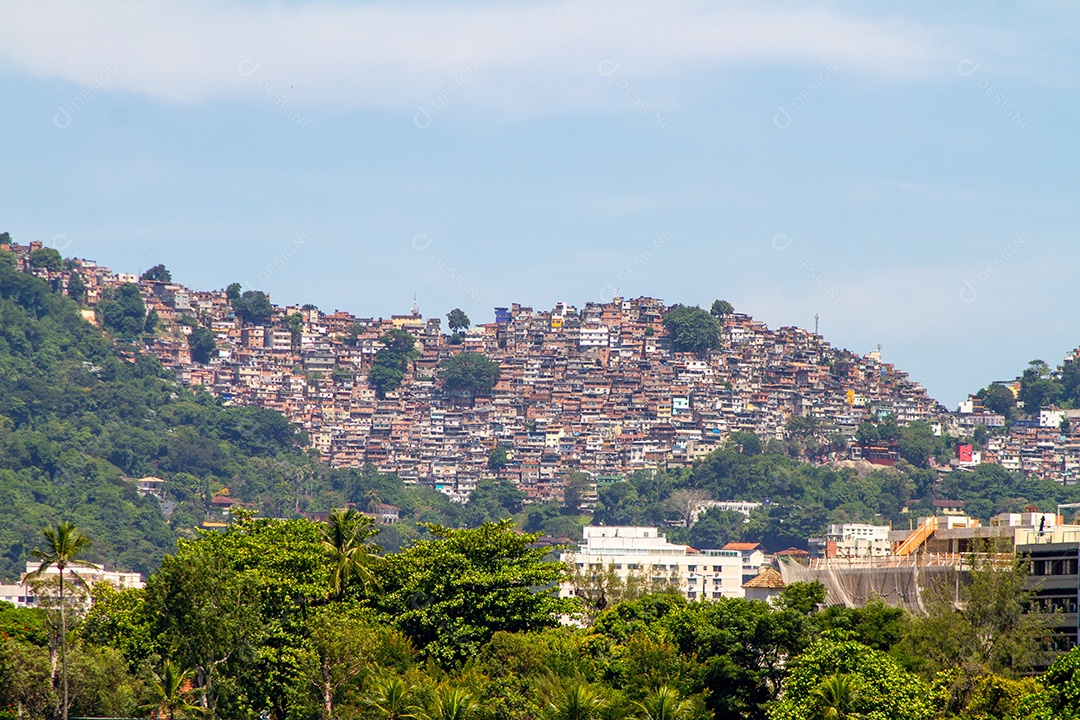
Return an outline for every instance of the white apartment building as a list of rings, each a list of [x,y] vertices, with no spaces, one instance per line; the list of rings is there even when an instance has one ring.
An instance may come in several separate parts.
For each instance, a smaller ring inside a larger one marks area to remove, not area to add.
[[[591,326],[581,327],[579,331],[579,347],[607,347],[609,344],[609,335],[610,331],[608,327],[603,325]]]
[[[812,556],[833,558],[868,557],[883,557],[891,554],[891,545],[889,537],[890,527],[857,523],[830,524],[826,538],[811,538],[809,542]]]
[[[87,567],[68,568],[65,573],[65,586],[67,586],[68,579],[73,571],[90,587],[100,582],[108,582],[119,589],[140,588],[146,586],[139,573],[106,571],[103,566],[91,564]],[[20,607],[37,607],[38,598],[33,587],[25,581],[25,576],[39,569],[40,563],[28,561],[23,579],[18,584],[0,584],[0,601],[5,601]],[[59,570],[55,567],[50,567],[42,573],[42,580],[59,580]]]
[[[591,526],[583,528],[583,541],[575,551],[563,553],[560,559],[569,565],[571,572],[590,569],[605,570],[612,568],[620,579],[624,581],[633,576],[642,578],[649,582],[675,589],[691,600],[719,599],[723,597],[743,597],[742,582],[742,559],[740,553],[728,550],[696,550],[688,546],[669,543],[664,535],[655,527],[623,526]],[[562,597],[574,597],[573,583],[563,583],[560,593]]]
[[[748,521],[752,512],[763,505],[759,502],[735,501],[720,501],[710,500],[702,503],[696,507],[693,513],[693,519],[695,523],[701,514],[712,508],[717,508],[723,511],[735,511],[741,513]]]

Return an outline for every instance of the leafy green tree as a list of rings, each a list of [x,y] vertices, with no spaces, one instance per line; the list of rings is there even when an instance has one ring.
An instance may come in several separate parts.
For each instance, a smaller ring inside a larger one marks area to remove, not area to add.
[[[499,470],[506,466],[509,461],[509,452],[503,445],[496,445],[489,454],[487,464],[488,469],[495,471]]]
[[[522,510],[525,494],[512,483],[499,482],[486,479],[479,482],[468,498],[463,515],[467,527],[478,527],[487,522],[498,521],[514,515]]]
[[[815,581],[813,582],[794,582],[785,587],[779,598],[779,605],[784,608],[789,609],[802,615],[809,615],[824,603],[826,596],[826,589],[821,582]]]
[[[592,483],[589,474],[579,471],[575,471],[568,474],[562,482],[562,490],[563,498],[562,505],[566,512],[572,514],[578,513],[585,500],[586,495]]]
[[[1000,414],[1011,420],[1016,410],[1016,397],[1010,389],[1000,384],[994,383],[979,391],[977,395],[982,401],[984,406],[992,412]]]
[[[944,448],[940,438],[935,436],[929,423],[925,421],[916,421],[910,423],[900,430],[899,449],[899,456],[916,467],[926,467],[930,459]]]
[[[720,326],[713,316],[696,306],[676,306],[668,311],[663,318],[663,325],[671,338],[673,350],[677,352],[692,352],[701,355],[720,347]]]
[[[172,281],[172,277],[170,271],[162,264],[157,264],[144,272],[140,277],[140,281],[152,281],[168,283]]]
[[[395,624],[420,648],[422,654],[446,666],[470,657],[499,630],[518,632],[558,626],[558,615],[573,612],[576,603],[556,597],[552,587],[564,577],[564,567],[559,563],[545,561],[546,549],[531,546],[538,535],[516,533],[510,520],[470,530],[455,530],[431,524],[423,524],[435,539],[419,541],[397,554],[389,556],[383,595],[375,599],[376,605],[394,619]]]
[[[1057,658],[1046,672],[1039,679],[1044,691],[1030,695],[1020,701],[1020,708],[1015,717],[1027,720],[1080,720],[1080,647],[1075,647]]]
[[[763,451],[763,447],[760,438],[754,433],[737,431],[730,435],[727,442],[730,447],[745,455],[760,455]]]
[[[812,616],[813,623],[823,631],[832,630],[839,630],[850,632],[855,640],[874,649],[889,652],[902,638],[909,618],[903,609],[888,605],[880,599],[873,599],[861,607],[849,608],[842,605],[832,605]]]
[[[240,297],[231,304],[237,316],[244,324],[257,325],[267,325],[271,320],[273,313],[273,307],[267,295],[261,291],[244,291]]]
[[[258,586],[253,576],[240,574],[221,551],[204,538],[197,541],[180,541],[177,555],[165,557],[161,569],[149,579],[146,589],[146,600],[155,633],[165,641],[167,652],[185,666],[194,668],[197,685],[201,688],[201,704],[213,710],[223,698],[215,683],[230,661],[250,662],[264,633],[258,605]],[[227,703],[229,686],[227,682],[224,694]]]
[[[971,677],[992,671],[1009,677],[1026,672],[1036,663],[1049,638],[1048,615],[1026,611],[1033,594],[1026,586],[1029,569],[1027,560],[1018,557],[1003,565],[998,559],[997,545],[989,543],[970,555],[969,583],[957,584],[954,578],[943,578],[926,592],[929,607],[927,615],[914,618],[896,652],[913,669],[922,671],[925,675],[958,667]]]
[[[470,327],[471,322],[467,315],[459,308],[455,308],[447,314],[448,324],[449,328],[455,333],[461,334]]]
[[[362,595],[378,588],[379,583],[374,571],[383,567],[386,561],[374,552],[375,548],[365,541],[377,533],[372,519],[350,508],[331,511],[326,524],[320,530],[323,545],[330,554],[333,567],[329,594],[340,601],[351,584],[355,584]]]
[[[67,656],[67,615],[65,593],[66,582],[64,574],[66,570],[72,570],[73,580],[77,583],[81,582],[74,569],[91,566],[88,562],[79,559],[91,546],[90,538],[82,534],[73,524],[62,521],[55,528],[46,528],[42,531],[47,541],[47,549],[43,551],[36,550],[32,553],[39,561],[39,567],[27,576],[30,581],[42,578],[44,573],[51,568],[56,568],[59,572],[59,608],[61,620],[61,633],[60,638],[62,686],[62,720],[67,720],[70,702],[69,692]]]
[[[236,303],[241,299],[241,284],[235,282],[228,285],[225,291],[226,297],[231,306],[235,307]]]
[[[200,364],[208,364],[217,349],[216,340],[213,332],[207,328],[197,327],[191,333],[188,337],[188,342],[191,353],[192,360]]]
[[[49,647],[23,642],[7,637],[0,637],[0,698],[4,703],[8,717],[18,718],[20,711],[30,718],[56,717],[55,711],[61,702],[55,689]]]
[[[84,617],[79,630],[80,636],[93,644],[113,647],[120,651],[131,666],[135,667],[158,651],[158,639],[154,635],[145,600],[145,590],[140,588],[117,589],[111,583],[97,583],[91,590],[91,606]]]
[[[1061,368],[1059,377],[1062,387],[1063,398],[1068,401],[1073,408],[1080,406],[1080,362],[1067,359]]]
[[[734,311],[732,304],[724,300],[717,299],[713,303],[710,310],[710,314],[714,317],[718,319],[726,315],[732,314]]]
[[[594,512],[594,523],[600,525],[631,525],[644,524],[641,512],[644,504],[635,486],[629,482],[616,482],[598,486],[598,502]]]
[[[692,526],[688,539],[689,544],[698,549],[719,549],[729,542],[737,542],[740,538],[746,519],[740,512],[713,507],[706,510]]]
[[[809,718],[888,718],[892,720],[929,720],[936,715],[929,699],[929,687],[915,675],[902,669],[891,656],[840,636],[827,635],[816,642],[791,663],[790,673],[784,682],[784,696],[769,708],[768,720],[805,720]]]
[[[69,279],[67,287],[67,292],[69,297],[76,302],[81,304],[86,301],[87,287],[85,281],[81,275],[76,272],[72,272]]]
[[[384,397],[387,392],[395,389],[401,384],[404,379],[405,375],[404,371],[395,367],[379,364],[377,364],[372,367],[367,376],[368,381],[375,389],[379,397]]]
[[[189,669],[182,669],[170,660],[163,661],[161,674],[151,670],[151,679],[149,685],[150,702],[140,707],[140,711],[152,713],[155,717],[173,720],[180,718],[199,717],[209,714],[207,709],[189,701],[184,688],[186,683],[193,678],[193,672]]]
[[[310,650],[315,662],[309,673],[311,682],[318,690],[320,702],[320,714],[323,720],[330,720],[341,715],[341,705],[360,691],[365,673],[377,662],[379,652],[388,639],[388,628],[373,626],[350,610],[331,606],[314,615],[308,627]]]
[[[764,718],[766,704],[778,697],[788,666],[807,644],[809,621],[803,613],[789,608],[775,609],[763,602],[723,598],[709,603],[688,603],[662,620],[682,654],[696,657],[697,661],[692,680],[693,691],[709,691],[705,704],[719,718]]]
[[[372,368],[368,374],[368,381],[376,389],[378,397],[384,397],[386,392],[397,388],[403,380],[411,360],[416,356],[415,339],[405,331],[395,328],[384,333],[379,340],[383,347],[376,352]]]
[[[154,333],[161,324],[160,316],[155,309],[151,309],[147,314],[144,323],[143,332],[150,334]]]
[[[1034,678],[1009,679],[998,675],[983,675],[975,680],[970,698],[963,715],[980,720],[994,718],[1017,718],[1024,717],[1021,707],[1023,702],[1033,695],[1038,696],[1043,694],[1043,686]]]
[[[286,316],[284,322],[286,329],[290,332],[291,340],[291,345],[294,352],[300,348],[304,324],[303,316],[298,313],[294,313]]]
[[[1064,390],[1063,386],[1056,378],[1049,367],[1044,361],[1037,359],[1031,361],[1028,367],[1021,376],[1021,383],[1018,399],[1023,403],[1025,414],[1038,414],[1041,407],[1051,405],[1057,402]]]
[[[490,393],[498,381],[501,371],[498,363],[479,353],[467,352],[462,352],[451,357],[444,361],[440,369],[440,376],[447,390],[465,392],[471,397]]]
[[[124,283],[117,288],[112,296],[99,303],[98,308],[102,323],[105,328],[119,334],[126,339],[133,339],[143,332],[146,321],[146,310],[138,287],[132,283]]]
[[[63,259],[59,252],[54,248],[47,248],[43,247],[33,250],[30,254],[28,258],[30,266],[34,268],[46,269],[52,271],[59,271],[63,269]]]

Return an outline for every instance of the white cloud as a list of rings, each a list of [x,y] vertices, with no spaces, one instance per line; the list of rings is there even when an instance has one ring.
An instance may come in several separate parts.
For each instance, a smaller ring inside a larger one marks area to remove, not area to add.
[[[623,76],[636,83],[683,73],[687,77],[745,63],[805,63],[808,83],[817,69],[839,60],[846,71],[885,79],[923,77],[952,71],[953,56],[929,29],[894,18],[874,20],[845,15],[832,6],[654,4],[641,2],[543,2],[533,5],[368,4],[224,5],[209,2],[143,3],[65,1],[6,4],[0,26],[0,64],[37,76],[65,79],[82,86],[119,62],[106,85],[170,102],[193,102],[257,92],[256,82],[272,83],[297,103],[410,110],[446,91],[453,101],[501,111],[558,112],[618,101],[610,86]],[[669,103],[677,92],[657,81],[650,102]],[[619,73],[605,77],[596,69],[604,60]]]

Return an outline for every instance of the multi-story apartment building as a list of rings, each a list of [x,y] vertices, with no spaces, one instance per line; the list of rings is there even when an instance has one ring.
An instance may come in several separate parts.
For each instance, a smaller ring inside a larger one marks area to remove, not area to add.
[[[636,577],[647,585],[674,590],[691,600],[710,600],[725,597],[742,597],[743,561],[739,552],[731,550],[697,550],[688,546],[670,543],[657,527],[591,526],[583,528],[583,543],[574,551],[563,553],[560,558],[567,563],[572,574],[584,575],[592,571],[605,572],[611,569],[623,582]],[[574,582],[566,582],[560,590],[563,597],[572,597],[575,593]]]

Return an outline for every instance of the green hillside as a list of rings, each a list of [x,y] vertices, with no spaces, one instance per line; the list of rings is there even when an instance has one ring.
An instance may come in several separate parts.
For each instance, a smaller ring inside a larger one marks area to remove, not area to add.
[[[208,495],[224,484],[251,484],[271,462],[280,466],[276,475],[293,475],[312,464],[297,448],[294,429],[279,414],[253,408],[221,408],[211,396],[185,390],[168,380],[154,357],[128,354],[134,360],[123,360],[123,350],[80,316],[77,303],[53,291],[44,280],[18,272],[9,253],[0,253],[0,552],[0,577],[16,577],[40,537],[40,529],[61,519],[73,520],[94,538],[94,559],[122,569],[149,572],[174,545],[176,536],[203,520]],[[170,495],[178,507],[168,523],[154,498],[140,497],[127,479],[153,474],[171,479]]]

